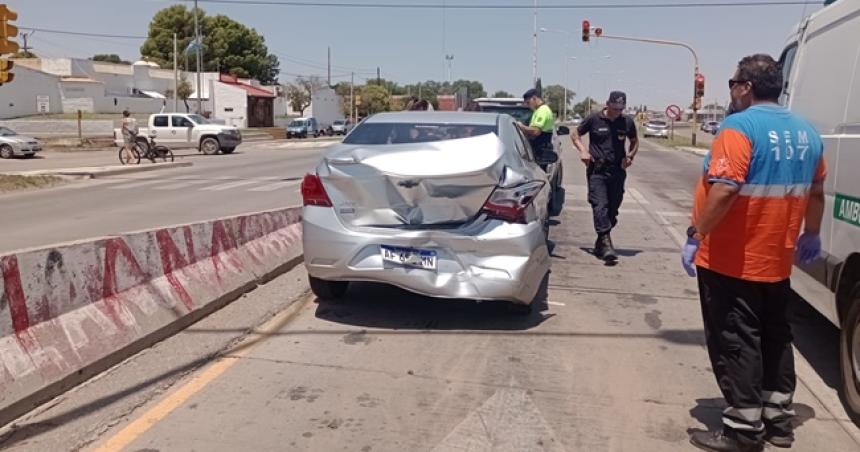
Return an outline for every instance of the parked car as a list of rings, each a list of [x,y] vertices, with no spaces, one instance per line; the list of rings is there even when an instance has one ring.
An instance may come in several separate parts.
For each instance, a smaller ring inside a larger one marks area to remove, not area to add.
[[[721,123],[718,121],[706,121],[701,125],[701,129],[703,132],[710,133],[715,135],[719,129]]]
[[[5,159],[9,159],[19,155],[29,159],[42,150],[42,145],[37,139],[27,136],[19,135],[14,131],[5,127],[0,127],[0,158]]]
[[[669,138],[669,128],[668,124],[664,121],[660,120],[652,120],[645,123],[644,126],[643,137],[650,137]]]
[[[348,120],[335,120],[332,125],[332,130],[335,135],[347,135],[352,128],[352,124],[351,121],[347,119]]]
[[[148,136],[156,137],[159,143],[172,149],[194,148],[207,155],[213,155],[219,152],[230,155],[242,142],[242,137],[238,128],[214,123],[197,114],[167,113],[150,115],[147,127],[139,129],[137,141],[143,146],[148,146]],[[114,138],[117,145],[123,146],[122,129],[114,129]]]
[[[860,2],[838,1],[823,8],[804,20],[790,39],[779,60],[785,77],[781,101],[785,106],[809,120],[822,134],[828,175],[824,185],[825,207],[821,229],[822,258],[811,265],[798,265],[792,273],[791,287],[824,316],[840,329],[839,356],[841,371],[840,393],[846,409],[855,421],[860,420],[860,178],[856,177],[860,164],[860,80],[860,68],[856,66],[857,44],[860,40]],[[821,349],[817,353],[836,356],[836,350]]]
[[[576,114],[576,115],[572,117],[570,121],[572,126],[577,127],[580,125],[583,119],[579,114]]]
[[[312,117],[308,117],[306,118],[299,118],[290,122],[287,128],[287,138],[306,138],[310,136],[318,137],[323,133],[316,118]]]
[[[402,112],[376,114],[360,124],[325,156],[314,172],[306,175],[301,186],[303,201],[303,246],[311,289],[321,299],[343,298],[351,281],[367,281],[391,284],[424,295],[442,298],[509,301],[514,309],[527,313],[550,266],[548,247],[550,181],[509,115],[462,112]]]
[[[524,103],[522,98],[477,98],[474,101],[477,106],[479,111],[483,112],[500,113],[504,113],[513,117],[518,121],[527,124],[530,122],[533,111]]]

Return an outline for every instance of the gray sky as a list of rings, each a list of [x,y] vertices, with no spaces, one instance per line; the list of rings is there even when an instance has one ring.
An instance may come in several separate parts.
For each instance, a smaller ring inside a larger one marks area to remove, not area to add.
[[[446,79],[445,53],[454,54],[453,77],[481,80],[490,93],[501,88],[518,95],[530,86],[532,78],[532,12],[528,10],[461,10],[320,8],[246,5],[200,4],[208,14],[223,13],[263,33],[270,50],[281,58],[282,81],[289,81],[293,74],[325,74],[326,47],[332,47],[335,80],[349,80],[349,71],[358,71],[357,80],[374,76],[377,65],[381,68],[382,77],[404,83]],[[586,45],[580,41],[580,24],[583,18],[603,27],[606,33],[687,41],[697,50],[707,82],[706,101],[727,101],[727,81],[740,57],[761,51],[778,57],[789,35],[804,15],[816,11],[820,6],[764,6],[679,9],[608,9],[540,10],[538,27],[571,32],[569,38],[559,32],[539,34],[538,71],[545,85],[564,82],[566,39],[569,62],[568,86],[582,94],[605,100],[607,88],[627,90],[629,102],[661,109],[671,102],[686,108],[692,95],[692,58],[686,49],[597,39]],[[145,36],[152,14],[178,0],[6,0],[10,8],[19,12],[18,27],[26,26],[97,33]],[[141,40],[90,38],[36,32],[30,42],[38,55],[88,57],[96,53],[117,53],[128,60],[138,59]],[[532,5],[532,0],[467,0],[472,4]],[[541,5],[585,3],[569,0],[541,0]],[[604,3],[652,3],[656,0],[608,0]],[[398,0],[402,3],[443,3],[443,0]],[[448,0],[449,4],[464,3]]]

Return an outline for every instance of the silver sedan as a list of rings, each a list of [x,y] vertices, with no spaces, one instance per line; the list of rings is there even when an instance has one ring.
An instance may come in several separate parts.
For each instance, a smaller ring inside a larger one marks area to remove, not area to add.
[[[42,146],[40,142],[34,138],[29,137],[18,134],[12,130],[5,127],[0,127],[0,158],[8,159],[18,155],[26,157],[31,157],[42,150]]]
[[[312,290],[321,299],[343,298],[351,281],[385,282],[419,294],[440,298],[511,301],[516,309],[527,312],[551,264],[547,246],[549,181],[526,141],[509,115],[483,113],[405,112],[377,114],[360,123],[342,143],[335,146],[302,184],[304,208],[303,235],[305,261]],[[557,159],[557,154],[542,158]]]

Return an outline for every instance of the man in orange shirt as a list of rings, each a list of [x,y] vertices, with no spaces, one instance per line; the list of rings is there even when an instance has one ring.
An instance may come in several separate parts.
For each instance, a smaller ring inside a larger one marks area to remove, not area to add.
[[[705,163],[705,172],[698,186],[688,240],[682,252],[682,263],[690,276],[698,276],[705,331],[709,355],[719,386],[728,406],[723,414],[723,430],[717,433],[699,432],[692,435],[691,442],[701,449],[730,452],[761,451],[765,440],[778,447],[791,447],[794,437],[791,422],[794,413],[791,408],[795,382],[791,329],[786,317],[791,269],[795,261],[810,262],[819,256],[821,248],[819,233],[824,207],[823,183],[826,175],[821,138],[810,124],[777,104],[783,84],[781,68],[770,56],[758,54],[742,59],[729,84],[734,114],[725,119]]]

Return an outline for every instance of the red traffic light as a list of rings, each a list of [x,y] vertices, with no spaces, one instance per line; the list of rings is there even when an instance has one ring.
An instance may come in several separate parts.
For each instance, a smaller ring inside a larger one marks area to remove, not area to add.
[[[703,74],[699,73],[695,75],[694,92],[694,98],[700,98],[704,97],[705,91],[705,78]]]
[[[588,42],[590,38],[590,22],[587,20],[583,20],[582,25],[582,41],[584,42]]]

